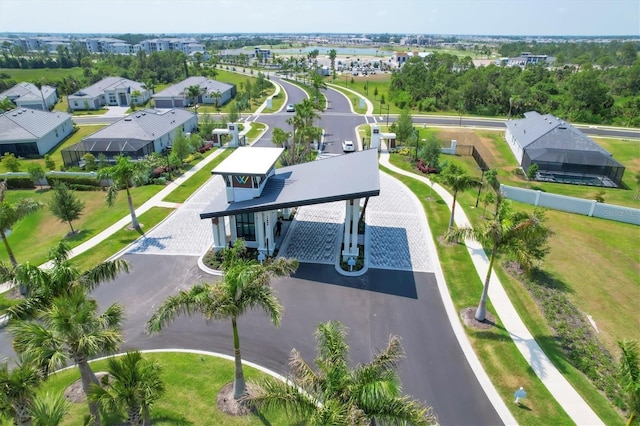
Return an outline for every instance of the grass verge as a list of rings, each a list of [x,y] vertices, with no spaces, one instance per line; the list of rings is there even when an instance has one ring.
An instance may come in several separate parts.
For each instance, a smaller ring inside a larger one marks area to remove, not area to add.
[[[506,403],[519,424],[524,425],[553,424],[558,425],[572,424],[571,420],[538,378],[517,349],[510,336],[503,327],[498,317],[496,327],[488,331],[477,331],[465,328],[468,337],[485,370],[502,398]],[[457,311],[477,304],[482,290],[481,281],[476,272],[470,257],[464,245],[444,245],[436,238],[446,232],[450,213],[449,208],[435,192],[431,193],[429,187],[414,179],[396,174],[381,166],[383,171],[398,179],[404,184],[418,197],[428,218],[428,222],[434,237],[442,269],[447,281],[447,285]],[[512,404],[513,393],[520,385],[526,389],[528,396],[522,409]],[[473,280],[478,284],[471,288],[469,280]],[[488,311],[495,312],[489,302]]]
[[[132,243],[144,234],[126,227],[124,227],[102,242],[93,248],[72,258],[72,263],[81,271],[87,270],[104,261],[120,251],[128,245]],[[149,231],[174,211],[173,209],[158,207],[153,207],[146,212],[138,217],[139,222],[144,230]]]
[[[360,98],[365,99],[361,96],[358,96],[351,92],[338,85],[333,84],[329,86],[330,88],[338,91],[346,96],[349,100],[356,114],[365,114],[367,110],[367,106],[360,107]]]
[[[184,353],[150,353],[142,355],[146,359],[158,361],[162,366],[162,379],[166,387],[166,392],[154,405],[151,410],[153,424],[157,426],[168,425],[243,425],[286,424],[290,423],[282,412],[268,412],[236,417],[227,415],[218,410],[215,400],[218,392],[224,385],[233,380],[233,362],[215,357]],[[61,392],[80,377],[76,367],[51,376],[40,391]],[[71,403],[71,410],[61,425],[81,425],[84,416],[88,413],[87,403]],[[247,380],[257,380],[266,375],[253,368],[245,366],[243,370]],[[92,369],[97,372],[106,370],[106,360],[91,362]],[[123,416],[118,419],[122,422],[127,419]]]
[[[201,169],[195,173],[188,179],[178,186],[162,200],[168,202],[182,203],[207,181],[211,178],[211,171],[234,151],[231,149],[226,149],[207,166]]]
[[[597,318],[601,332],[599,336],[612,353],[617,354],[615,350],[615,340],[621,338],[638,338],[639,318],[634,314],[635,302],[640,296],[638,253],[629,247],[628,235],[640,235],[640,229],[632,225],[618,223],[549,210],[547,214],[548,224],[556,233],[550,240],[551,253],[545,258],[544,269],[552,274],[557,284],[567,291],[571,300],[580,310]],[[606,424],[616,424],[621,422],[620,415],[603,395],[584,375],[570,364],[533,298],[520,282],[509,275],[499,261],[495,265],[495,270],[518,313],[538,343],[554,364]],[[458,200],[473,225],[481,222],[482,208],[474,209],[477,190],[469,190],[458,194]],[[409,161],[398,155],[391,155],[392,163],[404,170],[415,172]],[[447,227],[436,232],[431,223],[433,218],[427,213],[434,236],[442,235]],[[534,207],[514,202],[515,209],[530,210]],[[493,373],[486,369],[494,383],[504,382],[504,378],[494,379]],[[596,234],[585,231],[595,227],[603,231]],[[441,255],[440,260],[444,270],[448,260]],[[585,267],[581,259],[589,258],[590,266]],[[614,279],[602,279],[601,274],[613,275]],[[611,244],[611,250],[602,250],[603,245]],[[452,285],[445,270],[450,290]],[[612,264],[621,265],[614,268],[606,267]],[[618,256],[622,256],[620,261],[614,261]]]

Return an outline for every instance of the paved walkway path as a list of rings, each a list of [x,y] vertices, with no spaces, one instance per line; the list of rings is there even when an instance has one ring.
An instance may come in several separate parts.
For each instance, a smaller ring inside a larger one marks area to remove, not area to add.
[[[496,274],[492,274],[489,290],[489,297],[496,312],[520,352],[543,383],[573,421],[579,425],[602,425],[603,423],[591,408],[555,367],[537,343],[518,315]],[[380,163],[394,172],[411,177],[433,187],[433,188],[449,207],[453,200],[452,195],[438,184],[434,184],[425,177],[404,171],[392,165],[389,161],[389,153],[381,153]],[[489,260],[481,245],[475,241],[467,240],[466,245],[479,277],[486,277],[488,269]],[[454,221],[458,227],[468,226],[470,223],[461,206],[456,205]],[[480,285],[483,279],[477,281]]]

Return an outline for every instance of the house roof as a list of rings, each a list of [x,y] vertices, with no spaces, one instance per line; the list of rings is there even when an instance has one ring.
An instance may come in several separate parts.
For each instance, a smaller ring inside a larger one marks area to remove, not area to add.
[[[191,112],[180,109],[163,110],[147,109],[143,109],[135,112],[88,136],[82,141],[96,141],[100,140],[117,141],[144,141],[147,143],[156,139],[180,127],[185,123],[194,118],[195,114]]]
[[[612,167],[624,167],[620,163],[611,157],[598,151],[590,151],[568,150],[560,148],[534,148],[527,151],[532,161],[538,163],[559,163],[581,165]]]
[[[119,77],[107,77],[90,86],[81,89],[69,96],[71,98],[94,98],[105,93],[105,90],[121,88],[128,88],[132,91],[137,90],[142,91],[146,90],[146,86],[142,83]]]
[[[212,80],[202,76],[194,76],[186,79],[159,92],[152,96],[153,98],[174,97],[183,97],[185,93],[186,88],[196,85],[210,93],[218,91],[222,93],[232,89],[233,85],[214,80]]]
[[[17,101],[34,100],[42,102],[42,97],[47,98],[51,93],[55,92],[56,88],[45,85],[42,86],[42,92],[33,84],[26,82],[22,82],[0,93],[0,99],[9,98],[15,103]]]
[[[525,150],[529,151],[533,149],[559,149],[581,151],[590,151],[599,152],[607,156],[612,156],[609,152],[602,148],[581,132],[570,124],[555,117],[550,114],[542,115],[534,111],[524,113],[526,118],[515,120],[510,120],[505,123],[510,132],[515,138],[516,142]]]
[[[212,171],[212,174],[253,175],[265,175],[274,165],[284,150],[284,148],[266,147],[239,147],[223,162]]]
[[[22,108],[16,108],[0,114],[0,141],[27,140],[37,139],[47,134],[64,122],[71,120],[71,115],[61,112],[51,112]]]
[[[379,195],[380,187],[377,150],[370,149],[277,169],[268,179],[260,197],[244,201],[227,203],[224,179],[216,178],[222,189],[200,215],[201,219],[226,216],[242,213],[264,211],[345,200]]]
[[[121,139],[117,140],[109,139],[93,139],[91,140],[84,140],[65,149],[64,151],[95,152],[99,152],[126,153],[135,152],[147,145],[153,142],[146,140],[126,139],[128,140]]]

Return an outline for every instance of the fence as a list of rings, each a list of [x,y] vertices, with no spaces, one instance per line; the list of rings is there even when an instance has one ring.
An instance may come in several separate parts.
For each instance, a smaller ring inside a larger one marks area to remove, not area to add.
[[[515,187],[504,185],[500,185],[500,191],[504,193],[507,198],[516,201],[537,206],[579,214],[636,225],[640,225],[640,209],[620,206],[556,194],[546,193],[541,191]]]

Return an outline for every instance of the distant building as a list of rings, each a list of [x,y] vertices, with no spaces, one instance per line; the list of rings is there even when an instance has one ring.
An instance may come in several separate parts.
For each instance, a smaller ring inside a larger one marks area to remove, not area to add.
[[[205,46],[193,38],[160,38],[156,39],[152,39],[144,40],[132,47],[134,53],[141,50],[150,53],[166,51],[180,51],[188,55],[197,52],[205,52]]]
[[[52,112],[23,108],[17,108],[0,114],[0,152],[4,153],[8,152],[20,157],[34,157],[41,156],[47,153],[73,132],[73,125],[70,114],[59,112]]]
[[[236,90],[236,86],[207,78],[202,76],[193,76],[167,88],[152,96],[154,100],[156,108],[166,108],[185,107],[194,104],[223,105],[235,96]],[[190,86],[198,86],[200,90],[200,94],[196,97],[192,97],[187,94]]]
[[[150,91],[146,88],[145,84],[120,77],[107,77],[88,87],[81,89],[67,97],[70,110],[96,110],[108,105],[111,106],[131,106],[132,101],[137,104],[143,104],[149,100],[151,95]],[[135,92],[139,92],[139,95],[134,95]]]
[[[538,55],[532,54],[528,52],[522,52],[520,56],[506,59],[506,66],[518,66],[524,68],[529,65],[548,64],[554,62],[555,58],[544,55]]]
[[[90,153],[97,157],[103,154],[108,161],[113,161],[117,155],[124,155],[129,157],[133,160],[139,160],[154,152],[161,152],[171,146],[177,132],[184,133],[192,133],[197,127],[197,118],[195,114],[181,109],[175,109],[164,111],[152,109],[144,109],[135,112],[88,136],[78,143],[62,151],[63,160],[65,165],[80,165],[85,154]]]
[[[48,111],[53,108],[58,99],[56,89],[53,87],[44,85],[41,90],[33,84],[25,82],[22,82],[5,91],[0,94],[0,100],[7,98],[13,102],[19,108],[28,108]]]
[[[525,119],[507,120],[505,138],[516,159],[526,173],[532,165],[537,164],[538,168],[537,180],[597,186],[615,187],[621,185],[625,167],[613,159],[612,155],[570,124],[550,114],[542,115],[534,111],[524,113]]]

